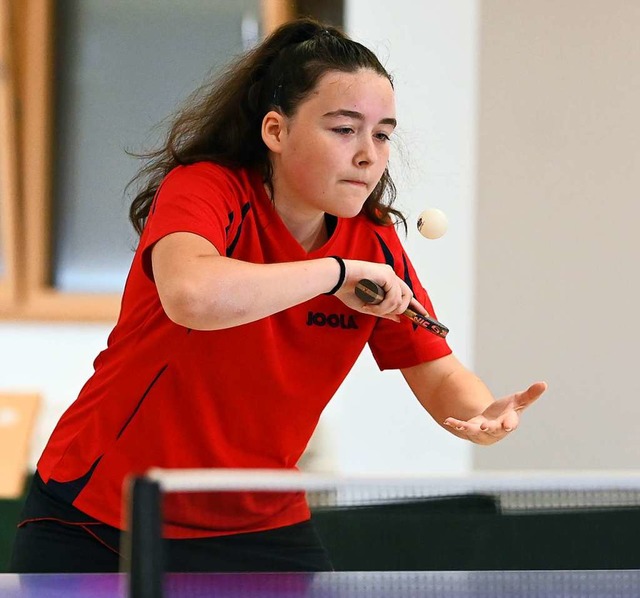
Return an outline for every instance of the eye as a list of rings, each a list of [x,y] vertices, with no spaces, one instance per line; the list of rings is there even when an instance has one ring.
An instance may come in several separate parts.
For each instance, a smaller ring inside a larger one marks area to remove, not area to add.
[[[389,142],[390,141],[390,137],[388,134],[382,132],[375,134],[375,136],[378,140],[385,142]]]
[[[341,135],[348,135],[353,133],[355,131],[350,127],[337,127],[332,129],[332,131],[337,133]]]

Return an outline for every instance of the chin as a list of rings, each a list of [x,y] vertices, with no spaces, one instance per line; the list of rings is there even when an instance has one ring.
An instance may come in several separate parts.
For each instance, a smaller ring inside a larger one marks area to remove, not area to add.
[[[367,197],[360,198],[351,196],[352,197],[344,197],[337,205],[333,205],[331,210],[328,210],[329,213],[341,218],[352,218],[360,214],[366,202]]]
[[[356,216],[361,213],[364,204],[359,204],[361,205],[351,207],[347,206],[341,206],[340,209],[332,210],[330,213],[335,216],[341,218],[352,218]]]

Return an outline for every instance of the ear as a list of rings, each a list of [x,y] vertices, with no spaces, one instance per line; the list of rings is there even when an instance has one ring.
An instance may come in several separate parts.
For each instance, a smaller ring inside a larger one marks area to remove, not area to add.
[[[271,110],[263,118],[261,131],[262,139],[269,150],[275,153],[280,153],[283,134],[285,133],[285,117],[277,111]]]

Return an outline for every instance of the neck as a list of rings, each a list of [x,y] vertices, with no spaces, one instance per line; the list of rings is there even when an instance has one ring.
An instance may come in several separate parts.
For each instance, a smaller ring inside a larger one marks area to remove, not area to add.
[[[276,211],[286,227],[292,235],[295,238],[305,251],[310,252],[322,246],[328,239],[328,234],[324,212],[311,209],[303,210],[293,201],[288,201],[285,194],[276,193],[272,200]],[[269,190],[266,186],[267,194],[271,197]]]
[[[323,211],[312,216],[304,215],[286,209],[281,209],[276,201],[275,208],[283,222],[292,235],[304,249],[308,252],[312,251],[322,246],[328,239],[327,230]]]

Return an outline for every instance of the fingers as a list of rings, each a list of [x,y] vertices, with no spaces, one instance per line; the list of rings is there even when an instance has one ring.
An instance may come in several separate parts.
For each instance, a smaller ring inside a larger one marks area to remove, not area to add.
[[[483,414],[466,421],[450,417],[444,421],[444,425],[454,430],[471,441],[480,444],[490,444],[499,440],[517,429],[520,420],[519,413],[538,399],[547,389],[548,385],[544,382],[536,382],[526,390],[496,402],[486,410]]]
[[[413,294],[409,286],[398,276],[390,265],[356,260],[345,260],[346,270],[346,281],[334,295],[351,308],[364,313],[393,320],[397,322],[401,320],[400,316],[406,311],[413,298]],[[378,303],[366,303],[355,294],[355,287],[361,279],[367,279],[375,283],[381,288],[384,298]],[[416,302],[422,312],[427,312]]]
[[[502,439],[510,433],[517,429],[519,421],[518,415],[514,410],[510,410],[498,419],[488,419],[482,416],[466,421],[450,417],[444,421],[444,425],[452,428],[472,442],[485,445],[494,443]]]
[[[511,432],[516,430],[519,424],[519,416],[515,410],[509,410],[504,416],[502,420],[502,425],[503,429],[507,432]]]
[[[383,269],[384,279],[380,278],[374,281],[382,288],[385,295],[384,299],[380,303],[373,305],[363,305],[363,310],[379,317],[384,317],[396,321],[400,321],[399,316],[407,309],[413,298],[413,293],[407,284],[397,276],[391,267],[387,266]]]
[[[534,400],[540,397],[547,390],[548,386],[547,382],[542,381],[538,381],[530,386],[526,392],[535,397]]]
[[[371,306],[377,309],[380,315],[398,315],[403,313],[407,308],[413,296],[411,290],[405,282],[393,275],[395,279],[387,282],[382,287],[385,293],[385,298],[381,303],[376,306]]]
[[[409,307],[415,311],[420,314],[424,314],[428,315],[432,318],[432,314],[430,314],[428,310],[419,302],[415,298],[413,296],[409,304]]]
[[[539,381],[533,384],[526,390],[520,393],[517,393],[514,398],[514,407],[518,412],[530,406],[534,402],[547,390],[548,386],[546,382]]]

